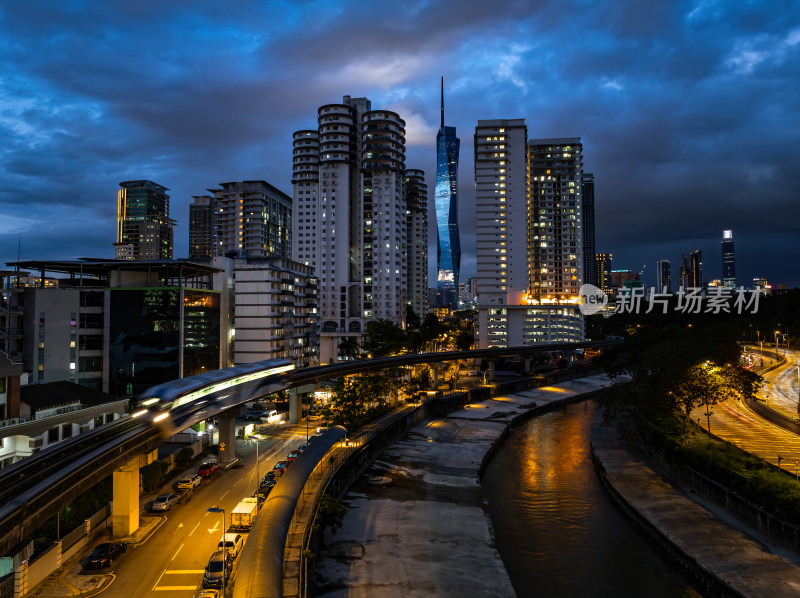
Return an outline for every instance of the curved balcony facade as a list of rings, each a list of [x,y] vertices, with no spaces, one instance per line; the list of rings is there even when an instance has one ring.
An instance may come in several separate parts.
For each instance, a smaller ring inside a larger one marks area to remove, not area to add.
[[[387,170],[399,172],[404,171],[405,161],[405,121],[395,112],[384,110],[366,111],[362,116],[361,128],[362,138],[362,170]]]
[[[329,104],[320,107],[318,111],[319,137],[319,157],[320,163],[342,162],[356,162],[357,147],[355,141],[357,131],[356,112],[353,107],[343,104]]]
[[[313,130],[296,131],[293,135],[293,174],[292,183],[303,181],[319,181],[319,136],[317,131]]]

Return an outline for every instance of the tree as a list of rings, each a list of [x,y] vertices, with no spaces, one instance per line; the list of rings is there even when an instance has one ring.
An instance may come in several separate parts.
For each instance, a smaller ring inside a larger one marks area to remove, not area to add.
[[[404,345],[405,337],[404,331],[396,324],[390,320],[382,319],[378,319],[367,324],[363,343],[363,347],[366,352],[374,357],[384,357],[401,351]]]
[[[344,337],[340,339],[339,344],[338,351],[341,356],[347,359],[357,359],[361,357],[361,349],[358,342],[358,338],[354,336]]]

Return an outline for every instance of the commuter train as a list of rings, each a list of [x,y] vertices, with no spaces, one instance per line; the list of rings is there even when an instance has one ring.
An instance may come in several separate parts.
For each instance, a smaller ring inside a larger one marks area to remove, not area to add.
[[[133,417],[150,417],[155,424],[176,415],[184,416],[195,412],[202,413],[201,408],[206,407],[215,414],[226,407],[242,403],[279,389],[282,374],[295,368],[290,359],[271,359],[199,374],[152,387],[143,393],[137,401],[137,407],[132,414]]]

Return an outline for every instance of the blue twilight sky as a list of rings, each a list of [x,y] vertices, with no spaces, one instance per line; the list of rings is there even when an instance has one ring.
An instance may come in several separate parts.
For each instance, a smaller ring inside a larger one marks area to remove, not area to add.
[[[175,257],[187,256],[189,198],[228,180],[263,179],[290,193],[292,131],[316,126],[316,107],[348,95],[370,97],[375,108],[395,109],[407,122],[407,167],[426,170],[432,205],[436,132],[439,126],[439,76],[445,75],[446,124],[456,127],[462,143],[459,179],[463,279],[475,273],[473,135],[478,119],[525,117],[530,137],[583,137],[585,170],[596,174],[597,250],[614,253],[614,267],[639,270],[646,264],[645,283],[653,285],[656,259],[670,259],[676,273],[682,253],[702,249],[705,280],[721,277],[721,230],[734,229],[739,283],[764,275],[772,282],[800,286],[800,151],[800,3],[795,0],[638,0],[420,1],[132,0],[11,0],[0,5],[0,262],[15,260],[20,236],[23,259],[72,259],[83,256],[113,258],[118,181],[148,178],[171,189],[171,216],[177,220]]]

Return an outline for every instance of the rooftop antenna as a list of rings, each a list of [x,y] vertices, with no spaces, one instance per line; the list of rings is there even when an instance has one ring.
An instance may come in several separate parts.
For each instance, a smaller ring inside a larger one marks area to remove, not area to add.
[[[441,78],[441,128],[444,128],[445,124],[444,115],[444,96],[443,79],[443,75]]]

